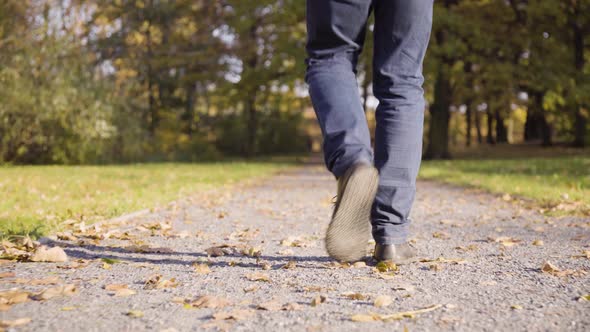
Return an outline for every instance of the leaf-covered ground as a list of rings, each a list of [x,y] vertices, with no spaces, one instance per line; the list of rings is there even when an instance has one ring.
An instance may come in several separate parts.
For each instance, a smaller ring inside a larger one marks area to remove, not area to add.
[[[40,242],[48,248],[24,238],[2,243],[3,255],[20,261],[0,260],[0,328],[27,331],[84,330],[179,331],[209,329],[270,331],[415,330],[531,330],[561,330],[584,331],[590,329],[590,230],[588,217],[548,217],[524,208],[516,201],[472,190],[461,189],[430,182],[420,182],[415,209],[412,240],[419,251],[421,262],[403,266],[375,265],[369,260],[349,265],[339,264],[326,257],[322,243],[323,234],[328,223],[336,182],[319,166],[309,166],[269,178],[259,183],[215,190],[189,197],[169,207],[138,218],[92,226],[74,223],[61,233]],[[63,263],[63,253],[56,246],[63,248],[69,261]]]

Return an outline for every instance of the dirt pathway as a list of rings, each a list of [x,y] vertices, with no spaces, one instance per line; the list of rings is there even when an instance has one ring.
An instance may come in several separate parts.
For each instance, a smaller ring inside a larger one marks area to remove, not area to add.
[[[399,267],[398,272],[379,272],[370,264],[359,263],[351,267],[336,264],[324,255],[322,238],[330,213],[336,182],[319,166],[308,166],[257,183],[195,196],[185,201],[135,220],[125,227],[116,223],[96,229],[72,225],[72,232],[46,242],[64,248],[69,257],[68,263],[4,263],[0,265],[0,292],[12,289],[29,293],[25,303],[5,304],[0,316],[5,325],[23,323],[17,331],[181,331],[210,329],[226,329],[238,331],[332,331],[355,330],[398,331],[458,330],[515,331],[559,330],[586,331],[590,329],[590,301],[584,299],[590,292],[590,220],[581,218],[549,218],[492,195],[428,182],[421,182],[413,217],[413,240],[424,262]],[[545,261],[549,261],[560,271],[542,271]],[[58,287],[75,284],[76,290]],[[422,309],[426,312],[398,314]]]

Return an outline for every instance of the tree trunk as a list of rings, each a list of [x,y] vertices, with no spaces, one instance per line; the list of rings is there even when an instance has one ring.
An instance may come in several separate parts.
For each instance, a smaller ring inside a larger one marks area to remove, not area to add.
[[[466,127],[467,125],[466,132],[466,146],[469,147],[471,146],[471,141],[472,141],[471,137],[472,129],[472,103],[469,99],[466,104]]]
[[[153,76],[152,59],[153,55],[151,33],[151,29],[152,23],[151,18],[153,7],[152,9],[153,2],[150,0],[148,8],[148,24],[146,34],[146,38],[147,52],[146,57],[147,73],[148,95],[148,132],[151,137],[154,137],[158,119],[157,121],[158,116],[157,111],[155,105],[155,98],[153,92]]]
[[[424,157],[426,159],[446,159],[450,158],[449,147],[449,125],[450,117],[451,95],[452,94],[450,81],[448,75],[447,70],[441,66],[435,82],[434,95],[434,101],[430,108],[430,125],[428,137],[429,137],[428,147]]]
[[[496,128],[496,143],[508,143],[508,133],[507,129],[505,125],[504,119],[500,108],[497,108],[495,112]]]
[[[255,90],[254,92],[249,95],[246,102],[246,106],[245,111],[247,115],[247,138],[246,145],[245,149],[246,157],[251,158],[256,152],[256,140],[258,129],[258,119],[256,105],[256,98],[257,94]]]
[[[486,112],[487,118],[486,116],[487,122],[487,135],[486,140],[487,144],[492,144],[490,145],[496,144],[496,141],[493,135],[494,132],[493,127],[493,114],[491,110],[491,107],[488,103],[488,107]]]
[[[552,146],[552,131],[551,127],[546,120],[545,113],[543,106],[544,92],[529,92],[532,102],[527,110],[527,114],[525,126],[524,138],[526,142],[537,141],[540,139],[542,146]]]
[[[580,4],[578,3],[575,10],[575,19],[573,23],[574,41],[574,58],[577,75],[582,75],[585,63],[584,54],[584,33],[577,18],[581,15],[580,10]],[[586,134],[587,120],[582,110],[583,105],[581,105],[577,102],[574,103],[575,111],[574,136],[573,146],[578,147],[584,147],[586,144],[585,140],[586,138]],[[576,79],[576,84],[582,84],[581,80]]]
[[[480,111],[476,109],[475,112],[475,122],[476,132],[477,136],[478,144],[483,144],[483,137],[481,129],[481,113]]]

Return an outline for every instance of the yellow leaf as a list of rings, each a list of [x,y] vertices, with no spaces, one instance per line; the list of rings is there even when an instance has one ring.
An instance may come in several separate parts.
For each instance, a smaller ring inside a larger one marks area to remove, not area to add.
[[[374,302],[374,306],[379,308],[386,307],[393,303],[393,301],[391,297],[386,295],[381,295],[376,298]]]

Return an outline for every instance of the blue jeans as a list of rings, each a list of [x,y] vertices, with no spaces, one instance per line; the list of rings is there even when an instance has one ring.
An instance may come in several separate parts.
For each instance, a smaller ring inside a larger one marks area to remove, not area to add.
[[[349,167],[358,162],[374,163],[379,172],[379,186],[371,213],[373,236],[378,244],[399,244],[407,241],[410,211],[415,197],[415,183],[421,160],[424,111],[425,105],[423,87],[422,65],[430,36],[432,21],[433,0],[307,0],[308,55],[306,80],[324,140],[325,165],[337,177],[342,176]],[[370,135],[359,92],[356,75],[357,61],[363,46],[367,23],[371,11],[375,12],[373,73],[373,93],[379,102],[376,112],[376,125],[374,155],[371,146]]]

